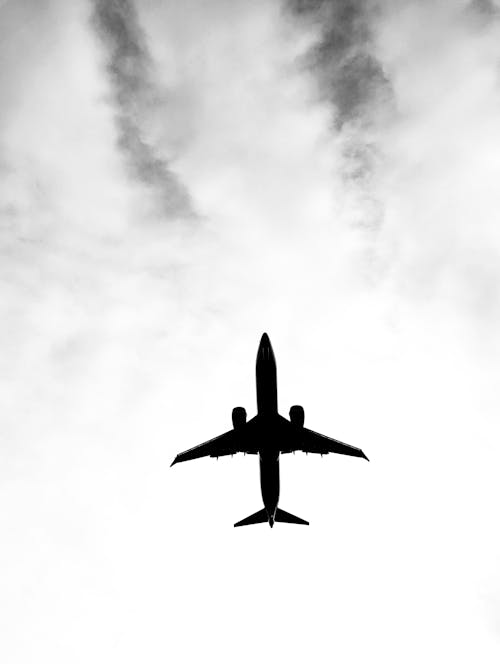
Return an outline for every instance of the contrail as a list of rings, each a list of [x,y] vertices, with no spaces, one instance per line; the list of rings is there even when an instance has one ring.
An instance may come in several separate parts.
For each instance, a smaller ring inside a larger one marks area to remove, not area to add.
[[[106,67],[112,89],[116,113],[116,124],[118,132],[118,145],[125,157],[134,176],[149,188],[159,201],[163,213],[168,217],[195,217],[187,190],[173,171],[170,164],[147,138],[148,115],[163,102],[165,94],[153,81],[154,65],[147,44],[146,37],[139,24],[136,10],[131,0],[95,0],[92,21],[107,50],[108,56]]]
[[[370,26],[371,14],[368,10],[366,0],[339,0],[335,2],[326,2],[322,0],[290,0],[290,8],[300,18],[316,22],[320,25],[321,38],[309,54],[309,65],[315,69],[320,81],[322,94],[335,105],[335,125],[339,130],[347,123],[355,121],[362,122],[371,112],[371,105],[382,91],[389,92],[389,83],[380,64],[374,54]]]
[[[380,207],[371,190],[371,183],[379,157],[379,146],[376,137],[378,125],[392,108],[392,89],[374,50],[372,30],[374,16],[365,0],[289,0],[288,7],[297,20],[308,23],[317,29],[318,39],[305,57],[305,65],[317,79],[319,97],[331,105],[332,113],[332,130],[342,138],[343,161],[341,178],[356,185],[370,210],[358,224],[373,230],[380,226],[381,220]]]

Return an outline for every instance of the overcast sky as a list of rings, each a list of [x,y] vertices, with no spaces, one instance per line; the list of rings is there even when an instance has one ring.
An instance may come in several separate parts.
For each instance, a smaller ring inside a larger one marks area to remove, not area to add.
[[[500,653],[500,421],[498,405],[500,382],[500,3],[486,0],[285,1],[203,0],[4,0],[0,6],[0,240],[1,246],[0,659],[7,664],[253,662],[497,663]],[[282,458],[280,507],[310,521],[308,529],[281,524],[234,529],[232,524],[261,508],[257,458],[203,459],[169,468],[175,454],[231,428],[231,409],[239,404],[255,414],[254,361],[261,333],[268,331],[277,357],[280,411],[302,403],[309,427],[362,448],[371,460],[298,455]]]

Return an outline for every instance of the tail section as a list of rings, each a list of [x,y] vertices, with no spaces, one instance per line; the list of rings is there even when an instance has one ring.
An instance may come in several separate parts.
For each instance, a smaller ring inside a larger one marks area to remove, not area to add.
[[[238,522],[233,525],[236,527],[256,524],[259,523],[268,523],[268,516],[266,510],[262,509],[257,512]]]
[[[275,522],[282,522],[296,524],[305,525],[309,525],[309,522],[306,521],[285,511],[281,509],[277,508],[275,516]]]
[[[257,512],[234,524],[234,527],[238,527],[243,526],[269,522],[271,528],[275,522],[280,522],[304,525],[308,525],[310,523],[285,511],[277,508],[274,518],[268,516],[267,510],[262,509]]]

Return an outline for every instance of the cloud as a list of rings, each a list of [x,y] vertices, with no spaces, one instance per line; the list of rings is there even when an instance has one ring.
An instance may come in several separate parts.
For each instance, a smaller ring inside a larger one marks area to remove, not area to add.
[[[493,0],[471,0],[469,7],[471,11],[476,12],[480,15],[490,18],[498,13],[499,8],[498,3]]]
[[[380,134],[392,115],[392,92],[390,82],[379,59],[375,42],[376,22],[378,6],[357,0],[343,0],[339,2],[307,1],[299,0],[287,3],[289,9],[301,23],[313,25],[317,34],[315,42],[303,60],[303,65],[308,68],[317,81],[317,92],[319,99],[329,104],[334,132],[337,136],[342,158],[340,173],[346,189],[351,188],[354,197],[360,205],[359,212],[350,222],[365,233],[375,234],[383,222],[383,215],[373,180],[383,158],[380,143]]]
[[[491,225],[490,211],[499,207],[494,183],[497,160],[491,146],[499,132],[497,110],[499,105],[496,43],[499,27],[494,3],[368,3],[351,1],[338,2],[291,2],[286,5],[299,22],[314,26],[316,37],[303,62],[316,80],[320,97],[329,105],[342,157],[339,168],[345,191],[350,191],[351,211],[344,221],[359,230],[367,277],[404,296],[443,302],[462,311],[468,321],[483,319],[482,329],[500,314],[494,254],[500,245]],[[476,177],[470,176],[472,163]]]
[[[152,135],[154,118],[161,113],[164,121],[168,122],[168,91],[160,88],[155,84],[154,63],[148,48],[146,35],[141,29],[135,5],[128,0],[96,0],[94,4],[93,23],[105,46],[107,53],[107,71],[109,76],[116,113],[116,124],[118,135],[118,145],[128,161],[134,176],[144,183],[156,195],[167,218],[173,216],[190,217],[194,215],[188,193]]]
[[[376,107],[383,92],[390,94],[390,86],[382,67],[374,52],[372,30],[373,12],[366,3],[358,0],[343,0],[339,2],[309,1],[297,0],[289,3],[290,7],[300,18],[314,21],[318,27],[321,37],[308,55],[309,66],[314,69],[320,80],[321,93],[335,105],[335,126],[340,129],[347,123],[372,121],[376,116]]]
[[[500,203],[494,183],[498,160],[491,147],[500,136],[497,112],[500,100],[498,87],[496,42],[499,32],[499,22],[492,16],[486,23],[478,24],[467,7],[410,3],[399,11],[390,6],[378,28],[377,47],[380,59],[391,81],[397,111],[391,124],[380,136],[379,147],[384,157],[379,171],[377,196],[384,204],[384,230],[379,239],[380,255],[390,273],[390,281],[400,292],[456,306],[475,324],[481,320],[481,309],[486,317],[480,325],[498,318],[499,304],[496,284],[499,275],[491,271],[500,238],[492,226],[492,213]],[[470,305],[476,311],[470,319],[465,312]]]
[[[220,662],[232,661],[241,641],[247,643],[242,661],[256,661],[265,651],[287,661],[334,659],[341,661],[498,661],[497,626],[488,613],[496,608],[498,537],[494,527],[498,499],[498,318],[497,314],[498,26],[495,16],[464,3],[383,3],[370,13],[359,3],[280,3],[239,0],[89,4],[54,1],[9,3],[2,8],[0,75],[5,92],[1,112],[2,363],[0,380],[2,441],[0,471],[1,524],[2,620],[8,629],[0,647],[4,661],[76,661],[198,660],[215,651]],[[174,454],[230,427],[232,406],[254,407],[254,355],[261,332],[269,331],[277,357],[281,410],[303,403],[307,425],[363,448],[372,461],[364,466],[342,459],[285,458],[282,462],[282,507],[311,520],[309,533],[283,529],[262,529],[235,534],[231,524],[259,507],[258,468],[249,457],[168,469]],[[255,620],[276,627],[248,640]],[[262,592],[273,587],[275,602],[262,605]],[[365,85],[350,87],[347,73],[360,77]],[[188,194],[175,204],[178,186]],[[361,175],[351,169],[367,160]]]

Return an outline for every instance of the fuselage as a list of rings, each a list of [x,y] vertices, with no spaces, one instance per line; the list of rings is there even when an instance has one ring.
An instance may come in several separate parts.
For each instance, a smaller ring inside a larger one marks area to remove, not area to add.
[[[280,483],[279,460],[280,455],[302,451],[306,453],[324,454],[333,453],[368,459],[362,450],[304,427],[304,408],[300,405],[292,405],[289,411],[289,418],[282,417],[278,412],[277,375],[275,356],[268,335],[264,333],[259,344],[256,362],[257,415],[248,420],[245,408],[238,406],[233,407],[231,417],[233,426],[231,430],[182,452],[175,457],[173,464],[209,456],[213,458],[241,453],[259,456],[261,490],[264,507],[233,525],[237,527],[268,522],[271,528],[275,522],[309,525],[307,521],[278,507],[280,492]]]
[[[261,339],[257,355],[256,368],[257,409],[259,416],[270,416],[277,415],[278,411],[277,400],[277,384],[276,363],[274,353],[268,335],[264,333]]]
[[[274,444],[273,423],[278,417],[276,361],[268,335],[263,333],[258,349],[256,365],[256,381],[258,417],[267,420],[269,435],[263,440],[259,451],[261,488],[262,496],[270,526],[273,526],[279,499],[280,480],[279,475],[279,452]]]

